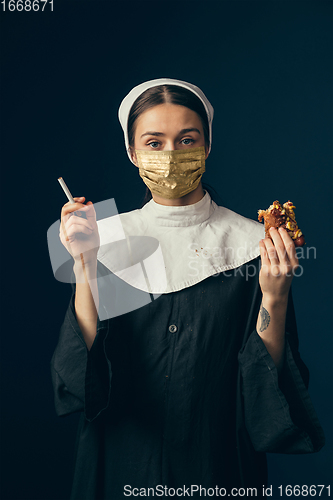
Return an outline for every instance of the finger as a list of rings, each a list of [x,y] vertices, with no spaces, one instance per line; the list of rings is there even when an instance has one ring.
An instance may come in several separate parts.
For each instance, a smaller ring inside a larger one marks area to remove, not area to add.
[[[266,275],[269,275],[270,267],[270,262],[265,245],[264,240],[260,240],[259,245],[261,260],[261,267],[260,272]]]
[[[260,253],[262,264],[262,266],[268,266],[270,265],[270,261],[268,257],[268,255],[264,241],[265,240],[260,240],[259,245]]]
[[[83,204],[85,200],[85,197],[74,197],[73,199],[77,202],[81,203]],[[81,217],[84,210],[85,209],[81,208],[80,209],[75,211],[75,215],[78,215],[76,216]]]
[[[75,202],[83,203],[85,199],[85,197],[75,197],[73,198]],[[69,206],[74,204],[70,201],[68,201],[68,202],[63,205],[65,206]]]
[[[67,202],[62,208],[61,214],[63,217],[75,211],[77,211],[86,206],[79,202],[74,203]]]
[[[275,265],[279,263],[279,261],[276,249],[271,239],[270,238],[266,238],[262,241],[265,245],[268,258],[271,264]]]
[[[92,231],[93,231],[93,226],[85,219],[78,217],[75,215],[73,215],[65,224],[67,230],[68,228],[72,226],[80,226],[80,227],[84,226]]]
[[[280,227],[279,230],[280,235],[283,241],[285,248],[285,250],[288,256],[290,262],[293,267],[297,267],[299,263],[298,261],[296,249],[294,242],[288,233],[286,229]]]
[[[86,212],[86,216],[88,220],[92,220],[96,221],[96,213],[92,202],[90,201],[88,201],[86,205],[86,207],[88,207],[85,212]]]
[[[75,210],[75,212],[71,212],[70,216],[72,216],[74,214],[78,216],[78,217],[82,217],[84,212],[86,218],[94,218],[96,221],[96,215],[92,202],[88,202],[86,205],[82,205],[78,210]]]
[[[82,233],[87,235],[91,235],[92,231],[92,230],[84,226],[79,224],[76,224],[66,228],[67,237],[71,240],[73,240],[75,239],[77,235]]]
[[[263,240],[264,245],[265,243],[266,250],[270,264],[269,272],[274,276],[280,276],[281,273],[279,260],[277,254],[275,247],[271,239],[267,238]]]
[[[69,253],[71,253],[70,250],[69,240],[65,226],[65,224],[62,219],[60,227],[60,231],[59,235],[62,242],[63,243],[64,243]]]
[[[60,235],[62,232],[66,234],[70,231],[73,235],[73,231],[77,233],[84,232],[83,229],[84,227],[88,232],[85,234],[90,234],[92,233],[94,229],[90,223],[85,219],[82,219],[73,215],[73,216],[69,218],[66,222],[63,219],[60,226]]]
[[[285,265],[289,264],[289,259],[285,246],[284,242],[279,232],[276,228],[272,227],[271,227],[269,232],[273,242],[279,262]]]

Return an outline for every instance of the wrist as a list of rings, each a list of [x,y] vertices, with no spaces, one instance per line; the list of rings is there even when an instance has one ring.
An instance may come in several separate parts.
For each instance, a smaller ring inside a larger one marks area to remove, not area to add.
[[[97,258],[98,250],[94,249],[79,254],[74,257],[73,256],[74,262],[74,266],[77,265],[84,263],[86,267],[89,266],[91,267],[97,265]]]
[[[265,293],[263,293],[262,299],[262,303],[266,309],[267,308],[274,309],[279,308],[283,308],[287,307],[288,301],[288,292],[287,294],[279,295],[273,295]]]
[[[73,269],[76,279],[76,283],[84,283],[91,279],[95,279],[97,275],[97,258],[88,260],[84,256],[74,259],[74,264]]]

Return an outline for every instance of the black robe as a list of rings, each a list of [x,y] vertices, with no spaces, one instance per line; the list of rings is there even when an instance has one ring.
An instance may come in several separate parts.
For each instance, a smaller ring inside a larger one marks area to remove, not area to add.
[[[195,492],[195,488],[225,488],[228,496],[232,488],[257,488],[257,498],[262,498],[262,489],[267,479],[266,452],[291,453],[308,453],[317,451],[324,445],[324,435],[307,391],[309,378],[308,371],[298,352],[298,339],[291,293],[289,297],[286,325],[286,352],[284,366],[280,374],[256,330],[256,322],[261,300],[261,292],[258,281],[259,257],[235,270],[210,277],[192,286],[173,293],[164,294],[137,310],[98,323],[97,335],[90,352],[87,348],[75,317],[74,302],[75,287],[51,363],[56,411],[59,416],[82,411],[76,443],[75,466],[71,500],[121,500],[136,488],[135,493],[157,496],[158,487],[179,488],[178,496],[189,496],[185,489],[195,485],[192,496],[199,497],[200,491]],[[99,274],[108,274],[107,269],[99,263]]]

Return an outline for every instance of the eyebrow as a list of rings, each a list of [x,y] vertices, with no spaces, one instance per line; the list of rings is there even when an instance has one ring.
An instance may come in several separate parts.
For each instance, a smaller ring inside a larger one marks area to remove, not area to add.
[[[149,131],[141,135],[141,138],[147,135],[158,136],[163,136],[166,134],[159,132],[153,131]],[[178,135],[182,135],[186,133],[194,131],[199,133],[200,135],[200,131],[196,128],[188,128],[186,129],[182,129],[179,133]]]

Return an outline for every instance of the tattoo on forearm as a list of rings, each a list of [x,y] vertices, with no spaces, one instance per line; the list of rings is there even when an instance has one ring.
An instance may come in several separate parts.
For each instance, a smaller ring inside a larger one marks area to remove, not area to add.
[[[261,333],[262,332],[267,329],[268,326],[270,322],[270,316],[268,312],[263,306],[261,303],[260,312],[260,317],[261,321],[260,328],[259,328]]]

